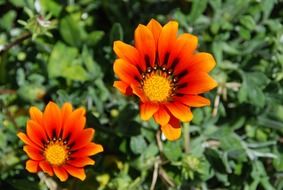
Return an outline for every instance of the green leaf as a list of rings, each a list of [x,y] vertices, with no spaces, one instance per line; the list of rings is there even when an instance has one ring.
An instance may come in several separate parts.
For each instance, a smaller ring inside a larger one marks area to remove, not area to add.
[[[138,136],[131,137],[130,143],[130,147],[133,153],[137,154],[141,154],[146,150],[147,146],[147,144],[143,136],[140,135]]]
[[[59,27],[59,30],[62,37],[65,41],[66,42],[70,45],[76,46],[80,46],[81,44],[81,35],[80,26],[78,25],[79,21],[77,17],[77,15],[73,14],[72,15],[68,15],[61,19]]]
[[[65,69],[61,76],[62,76],[68,79],[80,81],[84,81],[88,79],[88,75],[84,68],[82,66],[78,65],[73,65],[73,66],[65,68]]]
[[[29,181],[25,179],[12,179],[14,180],[9,180],[9,183],[17,190],[27,190],[25,189],[34,190],[38,190],[39,188],[39,187],[38,183],[36,183],[33,181]]]
[[[239,33],[242,38],[246,40],[249,40],[251,37],[250,31],[246,29],[243,27],[239,27]]]
[[[244,26],[249,30],[254,30],[256,26],[256,24],[252,16],[248,15],[244,16],[240,18],[240,23]]]
[[[95,31],[91,32],[88,36],[86,41],[88,45],[94,46],[103,38],[104,34],[104,32],[102,31]]]
[[[171,161],[176,161],[180,159],[182,155],[182,150],[180,145],[181,144],[177,142],[171,143],[172,142],[167,142],[164,144],[163,151],[164,155]]]
[[[67,79],[72,80],[84,81],[88,79],[89,77],[87,73],[81,64],[81,60],[77,59],[78,53],[78,49],[71,47],[69,47],[60,42],[58,42],[54,47],[51,53],[48,64],[48,71],[49,77],[54,78],[59,77],[63,77]]]
[[[199,18],[206,8],[207,4],[207,0],[193,0],[192,3],[192,7],[191,12],[189,16],[189,17],[192,23],[193,22],[194,22]]]
[[[103,76],[103,72],[101,70],[100,66],[95,62],[88,49],[85,45],[83,48],[83,49],[81,57],[84,65],[85,65],[86,68],[88,73],[89,73],[89,78],[95,79]]]
[[[114,41],[119,40],[123,40],[123,29],[120,23],[114,23],[111,29],[110,34],[110,44],[112,45]]]
[[[8,31],[10,31],[11,30],[14,23],[14,21],[16,17],[16,12],[11,10],[12,11],[7,12],[2,18],[1,16],[0,22],[0,26],[4,29]]]
[[[57,16],[55,17],[59,16],[60,13],[63,8],[57,1],[53,0],[40,0],[41,8],[42,8],[44,13],[52,13],[52,15]]]
[[[244,80],[239,92],[238,97],[240,102],[245,102],[250,103],[254,105],[256,105],[260,107],[263,107],[265,103],[265,96],[262,90],[269,82],[269,80],[263,73],[255,72],[252,72],[248,73],[243,73],[242,75]]]

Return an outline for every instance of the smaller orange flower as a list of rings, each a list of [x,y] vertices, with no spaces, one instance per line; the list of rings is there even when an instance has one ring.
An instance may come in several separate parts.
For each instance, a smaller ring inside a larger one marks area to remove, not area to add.
[[[95,161],[88,157],[103,151],[103,147],[101,145],[91,142],[95,133],[94,129],[90,128],[84,129],[86,120],[85,115],[85,109],[81,108],[73,110],[72,106],[69,102],[64,104],[61,109],[54,102],[49,102],[43,113],[37,107],[30,107],[30,114],[31,118],[27,123],[26,133],[20,132],[16,135],[26,144],[23,149],[28,155],[29,159],[26,163],[26,168],[29,172],[34,173],[42,171],[52,176],[55,174],[61,181],[66,181],[69,175],[73,176],[83,181],[86,177],[84,167],[87,165],[94,165]]]

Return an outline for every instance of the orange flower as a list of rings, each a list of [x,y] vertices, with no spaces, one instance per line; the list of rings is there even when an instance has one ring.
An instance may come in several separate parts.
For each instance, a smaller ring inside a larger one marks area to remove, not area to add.
[[[146,121],[153,116],[156,122],[161,125],[161,130],[169,140],[174,140],[179,138],[181,133],[180,122],[188,122],[192,120],[193,116],[189,107],[198,107],[210,105],[210,100],[198,95],[216,87],[217,83],[208,74],[214,67],[216,63],[212,55],[205,53],[197,53],[196,50],[198,41],[197,37],[187,33],[177,35],[178,29],[178,23],[172,20],[162,27],[156,20],[152,19],[146,26],[140,24],[135,31],[135,43],[134,47],[119,41],[115,41],[113,49],[118,57],[114,63],[114,71],[120,80],[114,82],[114,86],[121,92],[126,95],[136,95],[141,99],[140,110],[141,118]]]
[[[51,176],[56,175],[62,181],[66,181],[69,174],[82,180],[86,178],[85,172],[83,167],[87,165],[94,165],[95,162],[88,157],[103,151],[103,147],[101,145],[91,142],[94,135],[94,129],[90,128],[84,129],[86,120],[85,116],[85,110],[81,108],[73,110],[72,106],[69,102],[64,104],[61,109],[53,102],[49,102],[44,112],[43,113],[35,107],[30,107],[30,114],[31,118],[27,123],[26,134],[21,132],[16,135],[26,144],[23,149],[28,155],[29,159],[26,163],[26,169],[30,172],[35,173],[39,171],[43,171],[47,173]]]

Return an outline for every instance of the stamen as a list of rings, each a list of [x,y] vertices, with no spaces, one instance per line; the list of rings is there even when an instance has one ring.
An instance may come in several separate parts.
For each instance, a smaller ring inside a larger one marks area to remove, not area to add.
[[[55,140],[58,138],[54,137],[53,139],[54,140],[47,144],[46,144],[45,148],[43,152],[44,155],[46,160],[47,161],[52,165],[60,166],[60,165],[64,164],[68,157],[70,155],[68,150],[68,146],[64,145],[65,144],[61,142],[63,141]]]
[[[178,78],[176,77],[175,78],[174,76],[173,81],[175,84],[178,80]]]
[[[173,71],[171,68],[167,70],[168,69],[164,66],[162,67],[158,67],[157,65],[154,65],[154,67],[147,67],[146,72],[141,75],[142,80],[139,81],[142,89],[149,100],[154,101],[161,102],[166,101],[172,96],[175,94],[177,78],[173,76]]]
[[[158,68],[156,64],[153,68],[154,70],[158,70],[156,69]]]

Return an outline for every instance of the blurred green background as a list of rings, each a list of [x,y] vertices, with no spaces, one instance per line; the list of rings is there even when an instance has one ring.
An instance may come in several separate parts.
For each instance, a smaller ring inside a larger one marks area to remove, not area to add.
[[[201,189],[262,190],[283,189],[283,8],[283,1],[275,0],[143,0],[67,0],[0,0],[0,190],[66,189],[71,190],[109,189],[113,190],[142,189]],[[134,30],[139,23],[145,24],[153,17],[163,24],[173,19],[178,21],[180,33],[189,32],[199,37],[199,51],[212,52],[218,64],[211,74],[219,83],[218,89],[206,94],[212,103],[211,107],[193,109],[194,119],[190,124],[183,124],[182,138],[174,143],[163,140],[161,146],[156,145],[156,132],[158,127],[153,120],[145,123],[139,119],[138,99],[122,96],[112,85],[115,78],[112,67],[115,56],[112,49],[113,41],[120,39],[128,43],[133,43]],[[42,109],[50,99],[60,104],[67,101],[72,102],[75,107],[84,106],[87,110],[88,127],[93,127],[96,131],[95,142],[102,144],[105,150],[102,154],[94,156],[97,165],[86,168],[88,177],[84,182],[71,178],[65,183],[61,183],[55,178],[28,173],[24,168],[27,157],[22,150],[23,145],[16,136],[17,131],[24,130],[28,115],[28,109],[32,104]],[[153,174],[157,175],[156,185],[153,179]],[[189,147],[184,143],[189,141]]]

